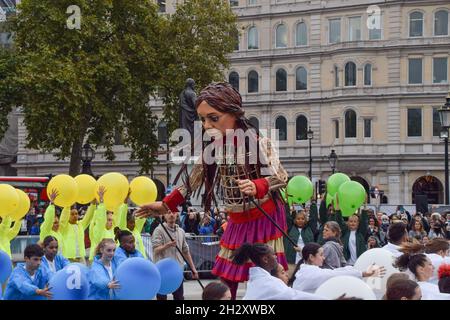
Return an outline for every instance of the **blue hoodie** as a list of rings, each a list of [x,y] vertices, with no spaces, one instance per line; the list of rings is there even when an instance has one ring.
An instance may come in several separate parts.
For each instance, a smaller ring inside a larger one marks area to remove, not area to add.
[[[128,258],[137,257],[144,258],[142,254],[136,248],[134,252],[135,253],[128,254],[123,248],[119,246],[116,250],[115,253],[114,258],[116,261],[118,267],[123,261],[124,261]]]
[[[62,269],[69,264],[70,264],[69,260],[59,254],[57,254],[54,258],[54,260],[56,272]],[[50,278],[54,275],[55,271],[54,273],[50,268],[49,263],[45,255],[42,258],[41,267],[46,270],[50,277]]]
[[[110,290],[108,287],[108,284],[112,281],[107,270],[104,266],[101,260],[97,256],[94,260],[89,272],[88,276],[89,282],[89,293],[88,300],[114,300],[116,299],[114,290]],[[111,261],[112,271],[114,277],[118,265],[115,258]],[[110,295],[110,291],[112,293],[110,297]]]
[[[4,296],[4,300],[46,300],[46,298],[42,296],[37,295],[36,292],[37,289],[44,289],[47,284],[49,280],[49,275],[45,269],[41,266],[36,270],[34,280],[30,276],[25,267],[25,263],[19,263],[12,272],[7,285]]]

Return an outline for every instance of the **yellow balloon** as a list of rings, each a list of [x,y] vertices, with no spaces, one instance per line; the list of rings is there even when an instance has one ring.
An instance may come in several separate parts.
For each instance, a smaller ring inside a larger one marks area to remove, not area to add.
[[[86,174],[82,174],[75,177],[75,181],[77,182],[78,188],[78,196],[76,202],[80,204],[87,204],[91,202],[95,199],[96,187],[96,180],[91,176]]]
[[[128,180],[125,176],[121,174],[116,172],[112,172],[103,175],[98,179],[96,187],[96,192],[95,197],[99,202],[98,191],[100,186],[104,186],[106,190],[104,197],[104,203],[108,211],[112,211],[116,208],[123,203],[128,194],[129,188],[129,184]]]
[[[18,221],[24,217],[29,211],[31,205],[29,196],[23,191],[19,189],[16,188],[16,191],[19,197],[19,206],[17,210],[9,216],[15,221]]]
[[[76,202],[78,194],[78,187],[77,183],[73,177],[64,174],[60,174],[52,178],[47,186],[47,194],[49,199],[53,189],[57,189],[58,195],[54,202],[56,206],[63,207],[68,207],[72,205]]]
[[[17,210],[19,206],[19,196],[17,193],[15,188],[8,184],[0,184],[0,216],[3,218],[9,215]]]
[[[130,199],[136,204],[140,206],[142,205],[151,203],[155,201],[157,197],[157,188],[155,183],[149,178],[144,176],[140,176],[133,179],[130,184],[130,188],[131,192],[130,195]]]

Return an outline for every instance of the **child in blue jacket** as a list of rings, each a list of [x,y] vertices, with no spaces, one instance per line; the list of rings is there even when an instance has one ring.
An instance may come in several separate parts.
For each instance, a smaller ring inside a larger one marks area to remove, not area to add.
[[[103,239],[98,245],[95,252],[95,258],[88,275],[90,289],[88,299],[91,300],[112,300],[116,299],[114,289],[120,289],[118,281],[114,279],[116,270],[118,266],[114,257],[116,245],[113,239]]]
[[[135,240],[133,235],[130,231],[126,230],[121,230],[117,226],[115,229],[115,240],[119,242],[120,246],[116,250],[114,256],[117,266],[118,266],[124,261],[128,258],[135,257],[139,257],[144,258],[140,251],[137,250],[135,244]]]
[[[38,244],[33,244],[25,247],[24,255],[25,263],[19,263],[12,272],[5,290],[4,300],[40,300],[51,299],[52,295],[48,287],[49,275],[45,269],[41,267],[41,260],[44,253],[42,248]]]
[[[56,238],[52,236],[48,236],[44,239],[43,244],[44,255],[42,258],[42,268],[46,269],[47,273],[49,274],[50,278],[58,271],[62,269],[69,264],[70,264],[69,260],[60,254],[58,254],[58,242]]]

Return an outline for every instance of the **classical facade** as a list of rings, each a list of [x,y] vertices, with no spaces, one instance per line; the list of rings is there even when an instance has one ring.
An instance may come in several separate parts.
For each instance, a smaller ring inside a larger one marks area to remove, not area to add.
[[[262,129],[279,129],[279,150],[282,162],[290,175],[309,174],[309,143],[306,132],[310,127],[313,132],[312,147],[312,180],[325,179],[332,173],[327,157],[333,149],[338,156],[337,170],[345,173],[364,184],[366,188],[377,186],[385,193],[389,204],[412,203],[416,193],[427,192],[430,203],[443,203],[444,165],[444,145],[439,137],[440,129],[437,109],[444,104],[449,88],[450,28],[449,24],[450,4],[448,0],[417,0],[401,1],[349,0],[311,1],[291,0],[231,0],[231,4],[237,15],[240,29],[239,46],[230,56],[231,68],[224,71],[224,78],[238,88],[243,97],[247,116]],[[25,130],[19,120],[18,136],[19,143],[16,167],[19,175],[38,175],[58,172],[67,167],[67,162],[56,162],[51,155],[24,149]],[[112,170],[123,172],[131,177],[137,173],[137,164],[128,161],[128,151],[119,144],[116,148],[118,159],[113,162],[107,162],[98,157],[93,161],[93,170],[96,175]],[[161,163],[154,171],[155,177],[166,183],[165,157],[161,156]],[[161,12],[171,13],[176,8],[177,1],[160,2]],[[154,111],[159,114],[162,108],[155,102]]]

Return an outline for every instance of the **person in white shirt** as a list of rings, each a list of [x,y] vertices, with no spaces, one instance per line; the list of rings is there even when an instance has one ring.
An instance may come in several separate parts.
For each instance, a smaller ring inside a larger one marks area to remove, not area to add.
[[[448,256],[450,245],[446,239],[436,238],[429,241],[425,244],[417,243],[405,243],[401,246],[400,251],[406,253],[410,255],[420,253],[424,253],[430,260],[434,268],[432,276],[428,281],[436,285],[438,284],[438,271],[439,267],[443,264],[450,264],[450,258]]]
[[[329,279],[338,276],[353,276],[358,278],[369,277],[375,275],[383,276],[385,272],[384,267],[378,268],[373,268],[366,272],[361,272],[352,266],[348,266],[334,269],[322,269],[323,263],[325,258],[323,248],[316,243],[309,243],[302,249],[302,259],[299,263],[293,277],[290,281],[293,285],[293,289],[312,293],[316,291],[319,286]]]
[[[422,293],[422,300],[450,300],[450,294],[441,293],[439,289],[438,285],[428,282],[433,275],[434,268],[432,263],[430,259],[423,253],[415,254],[410,254],[406,253],[397,258],[395,265],[401,272],[408,270],[414,274],[415,278],[421,289]]]
[[[249,268],[249,280],[247,284],[247,290],[242,300],[321,300],[326,298],[292,289],[285,284],[282,280],[271,275],[271,272],[278,266],[277,257],[273,249],[268,245],[261,243],[251,244],[245,243],[235,251],[233,255],[233,262],[239,265],[245,264],[250,259],[256,266]]]
[[[391,252],[396,258],[402,255],[400,248],[402,244],[408,241],[408,234],[406,225],[402,222],[396,222],[389,226],[388,233],[387,238],[388,236],[388,244],[382,248]]]

